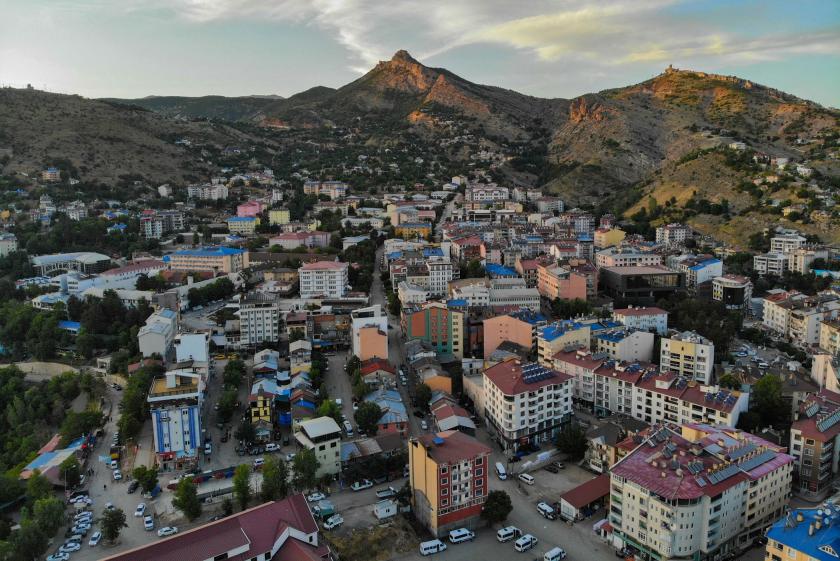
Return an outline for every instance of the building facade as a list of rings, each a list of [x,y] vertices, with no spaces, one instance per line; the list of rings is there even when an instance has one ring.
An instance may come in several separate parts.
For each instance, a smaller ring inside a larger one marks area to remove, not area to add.
[[[311,298],[321,296],[340,298],[347,293],[349,280],[347,263],[323,261],[303,264],[299,269],[300,294],[302,298]]]

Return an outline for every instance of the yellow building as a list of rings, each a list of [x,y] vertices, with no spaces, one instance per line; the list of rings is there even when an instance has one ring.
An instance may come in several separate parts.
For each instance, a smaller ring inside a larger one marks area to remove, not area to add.
[[[626,233],[622,230],[618,228],[598,228],[594,234],[594,246],[597,248],[604,248],[618,245],[625,239]]]
[[[813,508],[793,508],[787,515],[783,516],[768,529],[765,561],[810,561],[835,559],[840,557],[840,524],[840,507],[833,505],[819,505]]]
[[[820,349],[825,350],[835,357],[840,351],[840,321],[834,320],[827,320],[820,322],[819,332],[820,336]]]
[[[269,225],[282,225],[290,223],[290,211],[287,209],[274,209],[269,211]]]
[[[539,363],[544,366],[553,367],[553,356],[568,346],[578,347],[583,346],[590,347],[591,326],[568,320],[563,320],[544,327],[538,330],[538,351]]]
[[[432,229],[431,223],[427,222],[409,222],[405,223],[401,223],[395,227],[395,235],[404,239],[427,238],[431,235]]]
[[[168,261],[170,269],[181,271],[212,272],[217,274],[238,272],[249,266],[249,253],[247,249],[223,247],[205,247],[183,250],[164,256],[164,261]]]
[[[256,232],[256,227],[259,223],[259,218],[253,217],[231,217],[227,220],[229,232],[240,235],[252,235]]]
[[[271,407],[273,396],[261,389],[257,394],[252,394],[249,398],[249,402],[251,419],[251,423],[255,424],[259,421],[271,422]]]

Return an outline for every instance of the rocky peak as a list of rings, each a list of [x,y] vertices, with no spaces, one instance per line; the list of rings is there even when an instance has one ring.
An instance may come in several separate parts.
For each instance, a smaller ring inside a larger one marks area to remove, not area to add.
[[[421,64],[409,54],[408,51],[400,49],[391,57],[391,62],[397,62],[407,64]]]

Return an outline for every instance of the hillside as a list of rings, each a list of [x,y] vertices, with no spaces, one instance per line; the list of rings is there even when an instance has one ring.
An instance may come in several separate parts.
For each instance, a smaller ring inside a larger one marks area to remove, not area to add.
[[[206,144],[213,147],[221,147],[243,141],[242,133],[223,125],[181,122],[142,109],[79,97],[38,91],[0,88],[0,148],[12,148],[13,154],[4,171],[35,174],[46,166],[61,161],[70,163],[85,180],[115,182],[125,175],[154,182],[181,181],[190,178],[203,178],[214,170],[201,158],[197,145]],[[177,138],[189,138],[193,144],[193,150],[173,144]]]
[[[190,119],[197,118],[205,118],[232,121],[250,120],[259,115],[262,109],[278,100],[283,100],[278,96],[250,96],[240,97],[206,96],[196,98],[175,96],[150,96],[144,98],[127,100],[107,99],[102,100],[133,105],[170,117]]]

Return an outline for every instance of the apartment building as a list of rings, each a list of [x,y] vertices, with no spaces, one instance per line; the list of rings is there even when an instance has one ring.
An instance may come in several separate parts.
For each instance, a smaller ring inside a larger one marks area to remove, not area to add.
[[[541,296],[553,300],[558,298],[566,300],[570,300],[577,299],[586,300],[587,296],[587,281],[586,277],[561,266],[551,265],[540,265],[538,268],[537,288]]]
[[[619,322],[628,328],[643,331],[655,332],[660,335],[666,335],[668,327],[668,311],[655,307],[635,307],[631,306],[627,308],[614,309],[612,317],[613,320]]]
[[[232,216],[227,219],[228,230],[232,234],[247,236],[253,235],[256,232],[256,228],[259,223],[259,218],[251,216]]]
[[[564,320],[547,325],[538,330],[537,341],[538,359],[540,364],[546,366],[552,366],[554,355],[569,346],[576,348],[582,346],[588,348],[590,344],[591,324],[569,320]]]
[[[428,343],[440,354],[448,355],[458,359],[463,359],[464,355],[465,321],[465,313],[461,310],[442,302],[432,301],[417,306],[404,308],[402,312],[401,325],[404,334],[407,340],[419,339]]]
[[[273,295],[253,293],[241,300],[238,313],[240,322],[240,346],[246,346],[257,345],[263,343],[275,343],[279,341],[280,331],[281,310],[279,301]]]
[[[166,233],[183,231],[185,227],[185,221],[183,213],[177,210],[158,210],[156,211],[144,211],[140,219],[141,223],[141,228],[146,239],[161,239]]]
[[[301,298],[311,298],[323,296],[333,298],[342,298],[347,292],[349,287],[348,264],[340,262],[326,261],[319,261],[305,264],[298,268]]]
[[[753,270],[761,276],[769,275],[774,276],[782,276],[784,272],[788,269],[789,261],[788,256],[782,253],[775,253],[771,252],[753,256]]]
[[[410,439],[408,447],[411,496],[413,511],[418,520],[435,536],[442,537],[451,530],[460,527],[476,529],[481,525],[480,514],[488,493],[488,482],[493,469],[490,458],[491,449],[470,436],[454,429]]]
[[[795,249],[788,253],[788,270],[802,274],[808,274],[811,270],[811,264],[817,259],[828,260],[830,255],[829,251],[826,247],[816,246],[805,246]]]
[[[770,253],[782,253],[784,254],[791,253],[795,250],[806,245],[808,240],[803,236],[793,232],[788,232],[772,236],[770,242]]]
[[[782,514],[787,505],[792,474],[792,458],[784,453],[784,448],[740,430],[701,424],[664,425],[652,431],[643,443],[613,466],[611,473],[609,521],[612,527],[614,546],[632,546],[650,558],[703,561],[715,559],[726,553],[737,554],[762,534],[767,525]]]
[[[327,195],[331,200],[335,200],[346,196],[346,195],[349,190],[348,184],[340,181],[306,181],[303,186],[304,194],[311,195]]]
[[[571,377],[572,398],[575,403],[591,409],[595,406],[595,372],[600,369],[607,363],[607,359],[603,354],[593,355],[586,346],[570,345],[552,356],[552,368],[557,371]]]
[[[611,247],[603,249],[595,253],[595,264],[598,268],[611,267],[648,267],[659,266],[663,264],[662,254],[641,251],[634,247],[626,246],[624,247]]]
[[[840,511],[834,501],[807,508],[791,508],[768,529],[766,536],[765,559],[769,561],[809,561],[813,560],[830,561],[840,557]]]
[[[678,223],[669,224],[657,227],[656,232],[656,243],[668,246],[679,246],[684,245],[685,241],[692,236],[692,232],[689,227]]]
[[[719,259],[707,256],[685,256],[675,261],[673,268],[684,273],[686,281],[686,287],[690,289],[697,289],[699,285],[709,282],[723,274],[723,262]]]
[[[763,315],[762,322],[764,327],[787,339],[791,342],[804,348],[817,346],[820,341],[820,325],[821,321],[837,319],[840,312],[840,298],[832,292],[822,292],[810,297],[795,291],[771,291],[763,300]]]
[[[325,475],[336,475],[340,473],[341,467],[341,440],[342,432],[335,420],[330,417],[319,417],[299,422],[294,429],[294,437],[299,446],[313,451],[319,462],[319,467],[316,473],[317,477],[321,477]]]
[[[141,355],[145,358],[157,355],[165,360],[169,358],[178,328],[178,318],[177,313],[165,308],[155,312],[147,318],[146,323],[138,330],[138,344]]]
[[[203,446],[201,416],[205,382],[200,373],[190,368],[183,368],[169,371],[153,380],[147,396],[151,414],[154,440],[154,449],[158,466],[164,471],[192,469],[197,466],[199,451]]]
[[[594,247],[600,249],[620,245],[626,237],[626,233],[619,228],[611,227],[609,228],[603,227],[595,230],[594,235]]]
[[[537,334],[538,328],[547,324],[546,318],[540,314],[527,311],[520,311],[487,318],[483,320],[483,333],[484,337],[483,350],[483,357],[488,358],[503,342],[511,342],[529,351],[536,350]]]
[[[18,243],[15,234],[5,232],[0,234],[0,257],[6,257],[11,253],[17,251],[18,247]]]
[[[794,459],[794,492],[809,501],[820,501],[833,491],[834,480],[838,473],[838,455],[840,455],[840,394],[823,388],[818,394],[812,394],[801,403],[790,429],[790,453]]]
[[[744,276],[732,274],[726,274],[715,277],[712,281],[712,296],[713,300],[723,303],[728,310],[748,310],[752,296],[753,285],[750,279]]]
[[[505,201],[510,199],[510,192],[508,188],[495,185],[476,184],[468,186],[465,192],[465,200],[469,202],[486,202]]]
[[[212,200],[210,201],[225,200],[228,198],[228,190],[227,186],[221,183],[215,183],[211,184],[191,185],[187,188],[188,197],[203,200]]]
[[[313,230],[305,230],[307,231],[285,232],[273,237],[269,241],[269,246],[277,246],[289,250],[293,250],[301,247],[312,248],[325,248],[329,246],[331,236],[329,232],[325,232]]]
[[[284,225],[290,223],[291,220],[290,211],[289,209],[271,209],[268,213],[270,225]]]
[[[612,359],[627,362],[651,362],[655,336],[652,332],[630,329],[622,327],[597,331],[593,336],[593,350],[597,353],[602,353]]]
[[[688,331],[684,332],[672,332],[669,337],[663,337],[660,342],[660,371],[665,372],[669,371],[704,384],[712,383],[714,360],[714,344],[708,339],[694,332]]]
[[[685,274],[662,266],[619,266],[600,268],[600,285],[604,293],[615,300],[619,306],[630,304],[645,305],[653,304],[658,300],[685,290]]]
[[[247,249],[219,246],[210,246],[193,249],[180,250],[164,256],[163,260],[169,264],[170,269],[191,272],[210,272],[217,274],[239,272],[249,266],[249,253]]]
[[[363,361],[373,358],[388,360],[388,316],[382,309],[381,305],[366,307],[351,311],[352,350],[354,355]]]
[[[525,444],[539,444],[553,441],[562,427],[570,418],[572,411],[572,376],[534,363],[524,363],[518,360],[508,360],[486,369],[483,373],[484,405],[485,419],[492,424],[500,439],[505,451],[515,451]]]
[[[722,389],[717,386],[700,384],[693,380],[669,372],[659,373],[653,365],[639,365],[644,372],[633,388],[633,417],[649,423],[666,422],[684,423],[697,422],[705,422],[733,427],[737,425],[741,413],[748,409],[749,394]]]
[[[427,260],[425,264],[428,272],[428,290],[431,297],[440,297],[447,294],[449,282],[455,277],[453,265],[448,258],[432,258]]]
[[[401,281],[398,286],[397,292],[400,303],[404,305],[420,304],[430,299],[430,295],[428,289],[422,287],[417,285],[411,284],[405,281]]]
[[[819,348],[832,356],[836,356],[840,355],[840,321],[834,320],[824,320],[820,322],[819,335]]]

